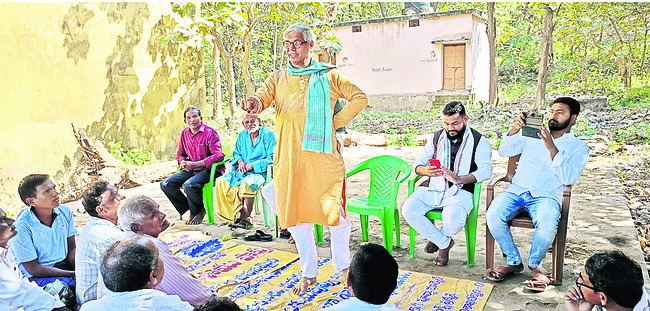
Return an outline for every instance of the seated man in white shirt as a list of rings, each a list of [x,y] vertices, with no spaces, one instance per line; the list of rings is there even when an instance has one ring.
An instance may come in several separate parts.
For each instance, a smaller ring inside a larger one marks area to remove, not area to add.
[[[80,232],[75,255],[76,268],[75,272],[76,280],[76,294],[79,305],[83,305],[86,302],[97,298],[97,287],[100,261],[100,257],[103,252],[108,246],[121,238],[124,233],[117,225],[118,218],[117,213],[118,207],[121,201],[125,197],[120,194],[116,188],[103,181],[99,181],[94,184],[88,189],[84,193],[81,200],[85,210],[89,214],[90,218],[89,222],[84,226]]]
[[[497,282],[502,281],[516,273],[523,271],[524,267],[520,253],[514,242],[508,223],[512,219],[521,213],[526,213],[530,216],[535,227],[527,264],[534,275],[526,289],[537,292],[542,291],[552,282],[541,264],[556,235],[558,222],[560,218],[560,204],[565,186],[575,183],[585,166],[588,158],[589,149],[586,143],[575,137],[571,129],[576,122],[580,109],[580,103],[571,97],[559,97],[553,102],[548,119],[548,131],[542,122],[535,137],[522,135],[526,119],[523,113],[518,116],[511,130],[504,135],[498,151],[501,157],[510,157],[522,154],[511,184],[493,200],[486,214],[486,222],[490,232],[507,258],[507,265],[487,271],[487,279]]]
[[[14,224],[14,219],[10,218],[1,208],[0,210],[0,310],[8,310],[21,309],[26,311],[39,310],[68,310],[60,300],[52,296],[46,292],[40,287],[23,276],[18,268],[18,264],[14,259],[7,242],[18,233]]]
[[[100,311],[151,310],[193,310],[193,306],[174,295],[168,295],[154,288],[164,279],[165,268],[155,245],[147,239],[138,236],[111,244],[102,254],[100,267],[103,283],[109,291],[105,296],[97,300],[90,301],[81,306],[81,311],[91,311],[96,310]]]
[[[591,256],[587,261],[584,268],[580,273],[576,281],[576,286],[570,287],[565,295],[565,307],[567,311],[592,310],[595,306],[597,310],[626,310],[639,311],[648,310],[650,302],[648,293],[643,286],[644,282],[643,272],[639,264],[619,251],[600,252]]]
[[[398,270],[398,265],[394,258],[388,252],[384,247],[376,244],[368,243],[361,246],[354,256],[350,265],[349,272],[347,278],[347,287],[351,294],[352,298],[344,300],[333,306],[323,309],[328,311],[351,310],[372,310],[391,311],[398,310],[393,303],[386,303],[397,286]]]
[[[155,288],[170,295],[178,295],[182,300],[187,302],[194,306],[200,305],[216,295],[212,290],[192,275],[189,272],[180,262],[178,258],[173,254],[166,243],[158,238],[159,234],[166,230],[170,225],[164,213],[160,211],[158,204],[150,198],[145,196],[135,196],[121,203],[118,213],[119,222],[121,226],[125,231],[122,240],[138,235],[143,236],[155,244],[159,251],[160,257],[165,264],[166,276],[164,280]],[[100,284],[97,297],[101,296],[102,287]]]

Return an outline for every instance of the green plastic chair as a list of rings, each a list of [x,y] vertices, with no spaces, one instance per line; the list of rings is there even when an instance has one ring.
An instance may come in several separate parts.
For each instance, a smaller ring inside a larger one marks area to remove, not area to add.
[[[213,192],[216,169],[219,165],[223,164],[227,165],[224,174],[232,170],[232,166],[229,162],[233,159],[233,155],[234,149],[230,146],[222,146],[222,151],[224,154],[224,160],[220,162],[215,163],[211,166],[211,170],[209,182],[204,185],[202,192],[203,201],[206,211],[208,222],[210,225],[214,224],[214,196]],[[182,214],[178,216],[182,221]],[[177,168],[177,172],[181,172],[179,168]]]
[[[370,187],[367,199],[359,198],[348,198],[347,203],[347,212],[360,214],[363,241],[368,241],[368,218],[370,215],[379,217],[382,224],[383,238],[385,247],[392,255],[393,243],[393,226],[396,236],[396,245],[400,248],[400,236],[399,213],[396,202],[400,184],[406,180],[411,175],[411,168],[409,164],[400,158],[388,155],[383,155],[368,159],[360,163],[346,174],[348,178],[357,173],[366,170],[370,170]]]
[[[467,254],[467,266],[470,267],[474,266],[475,255],[476,237],[478,213],[480,199],[480,195],[482,186],[482,182],[477,182],[475,185],[473,199],[473,208],[467,218],[465,225],[465,230]],[[416,231],[409,224],[409,236],[410,258],[415,259],[415,237]],[[435,220],[442,220],[442,210],[431,210],[424,215],[435,224]],[[415,190],[415,184],[422,176],[416,174],[409,179],[408,194],[410,197]]]

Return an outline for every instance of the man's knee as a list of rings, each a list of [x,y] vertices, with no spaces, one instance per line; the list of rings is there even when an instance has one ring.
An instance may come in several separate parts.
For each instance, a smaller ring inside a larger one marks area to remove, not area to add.
[[[424,216],[424,214],[420,212],[418,206],[423,203],[419,200],[411,196],[407,198],[402,206],[402,215],[408,223],[409,222],[415,218]]]

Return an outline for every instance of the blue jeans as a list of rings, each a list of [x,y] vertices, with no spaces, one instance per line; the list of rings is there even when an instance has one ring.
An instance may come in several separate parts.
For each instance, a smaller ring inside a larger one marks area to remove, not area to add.
[[[534,197],[528,192],[524,192],[520,196],[510,192],[504,191],[493,200],[486,214],[486,220],[488,228],[500,247],[502,252],[507,256],[507,263],[510,265],[519,265],[522,261],[507,222],[521,213],[528,212],[535,227],[527,265],[532,268],[539,267],[554,239],[557,231],[557,227],[560,215],[560,206],[558,202],[552,198],[540,197]]]
[[[205,184],[209,182],[210,174],[210,170],[205,169],[194,175],[193,172],[182,170],[166,179],[160,184],[162,190],[171,202],[180,215],[183,215],[186,211],[190,211],[191,216],[195,216],[205,211],[202,195],[202,190]],[[185,194],[179,189],[183,187]]]

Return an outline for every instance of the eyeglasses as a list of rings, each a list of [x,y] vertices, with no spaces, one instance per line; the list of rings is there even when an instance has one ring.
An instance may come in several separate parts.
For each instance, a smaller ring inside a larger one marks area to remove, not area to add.
[[[597,290],[592,286],[587,285],[579,281],[582,279],[584,280],[582,277],[582,273],[580,272],[575,282],[576,285],[582,293],[581,287],[585,287],[590,289],[594,291],[595,292],[597,292]]]
[[[295,48],[299,48],[301,45],[306,43],[308,41],[295,41],[291,42],[287,41],[284,41],[283,44],[284,48],[289,48],[293,45]]]

